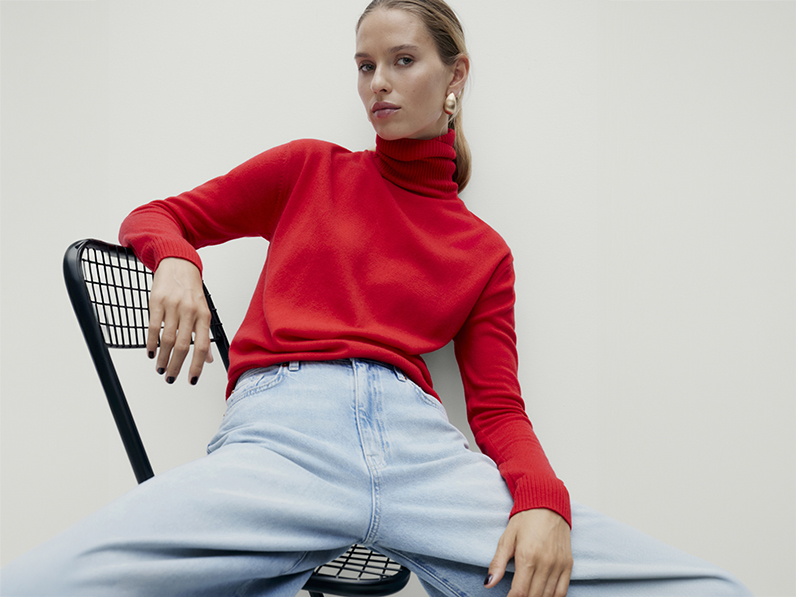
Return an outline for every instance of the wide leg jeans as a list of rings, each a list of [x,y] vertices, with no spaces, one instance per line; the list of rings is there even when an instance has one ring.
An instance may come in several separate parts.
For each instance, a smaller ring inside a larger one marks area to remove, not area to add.
[[[341,554],[353,543],[369,546],[412,569],[431,596],[507,595],[511,574],[496,589],[486,590],[482,584],[512,506],[512,499],[493,461],[469,450],[464,436],[448,422],[443,406],[395,368],[371,361],[353,359],[344,361],[290,363],[247,372],[238,382],[218,431],[208,446],[208,456],[154,477],[69,530],[8,565],[0,576],[0,595],[50,597],[201,596],[295,596],[314,568]],[[726,572],[574,503],[572,543],[575,562],[569,596],[663,595],[749,595],[748,591]]]

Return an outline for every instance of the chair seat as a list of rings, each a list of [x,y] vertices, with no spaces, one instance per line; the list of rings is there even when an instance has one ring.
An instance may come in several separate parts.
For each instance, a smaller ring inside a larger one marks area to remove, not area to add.
[[[312,593],[332,592],[339,595],[371,595],[375,596],[390,595],[400,590],[408,583],[410,576],[409,570],[385,556],[358,545],[353,545],[347,552],[331,562],[317,568],[310,579],[305,585],[304,589]]]

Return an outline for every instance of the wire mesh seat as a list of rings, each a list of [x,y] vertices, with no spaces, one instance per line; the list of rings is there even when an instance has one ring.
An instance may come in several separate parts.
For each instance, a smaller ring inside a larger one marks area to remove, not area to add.
[[[94,240],[88,239],[75,242],[67,250],[64,257],[64,275],[68,293],[101,382],[137,481],[141,483],[154,475],[111,357],[109,348],[145,348],[149,321],[149,295],[154,274],[138,260],[131,249]],[[410,571],[386,557],[359,545],[353,545],[344,555],[316,569],[303,588],[313,597],[322,597],[324,592],[345,597],[363,595],[383,596],[397,593],[408,583]],[[229,344],[216,309],[206,287],[205,294],[211,313],[211,337],[225,366],[229,367]]]

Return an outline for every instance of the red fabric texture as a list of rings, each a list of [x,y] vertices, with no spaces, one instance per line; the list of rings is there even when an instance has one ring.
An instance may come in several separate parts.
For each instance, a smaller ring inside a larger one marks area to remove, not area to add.
[[[454,131],[434,140],[377,140],[376,151],[352,152],[333,144],[312,140],[295,141],[264,152],[226,174],[178,196],[152,202],[133,211],[121,225],[120,243],[133,247],[140,259],[153,270],[164,257],[182,257],[202,267],[196,249],[240,237],[259,236],[270,241],[267,258],[243,323],[231,343],[228,396],[239,376],[246,370],[294,360],[312,361],[351,358],[373,359],[397,366],[426,392],[437,397],[422,354],[437,350],[453,340],[464,387],[469,421],[479,448],[496,462],[515,500],[513,512],[542,507],[557,511],[571,524],[569,495],[562,482],[556,478],[527,417],[517,377],[518,363],[514,325],[514,273],[511,252],[501,237],[467,209],[457,195],[453,145]]]

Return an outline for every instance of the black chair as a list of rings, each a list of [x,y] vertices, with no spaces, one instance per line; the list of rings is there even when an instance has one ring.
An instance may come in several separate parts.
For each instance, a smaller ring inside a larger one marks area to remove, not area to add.
[[[153,275],[136,257],[131,249],[94,240],[82,240],[74,243],[68,248],[64,257],[64,274],[68,293],[110,406],[112,413],[137,480],[140,484],[154,475],[153,471],[123,391],[108,348],[145,348],[148,323],[148,303]],[[345,597],[363,595],[383,596],[397,593],[408,583],[410,571],[384,556],[358,545],[353,545],[344,555],[316,569],[303,588],[313,597],[323,597],[323,592]],[[210,295],[205,286],[205,295],[212,315],[211,337],[225,366],[229,366],[228,356],[229,344]]]

